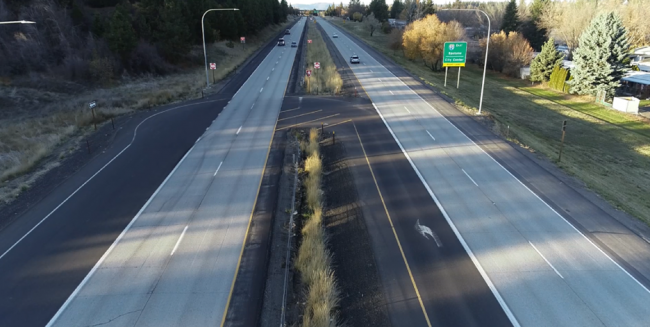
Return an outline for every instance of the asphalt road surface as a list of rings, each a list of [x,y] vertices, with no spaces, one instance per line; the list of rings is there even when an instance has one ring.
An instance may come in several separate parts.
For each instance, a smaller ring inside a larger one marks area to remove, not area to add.
[[[650,292],[555,210],[477,145],[429,104],[345,34],[322,19],[317,19],[330,36],[336,31],[340,36],[332,41],[345,58],[357,53],[361,58],[361,64],[351,67],[354,72],[427,190],[436,203],[513,325],[532,326],[645,326],[650,312]]]
[[[385,300],[385,306],[393,326],[511,326],[510,322],[434,202],[367,98],[345,99],[321,97],[288,97],[280,114],[277,129],[321,127],[323,123],[325,134],[329,138],[334,131],[338,142],[344,142],[363,212],[364,219],[368,230]],[[416,229],[416,222],[436,232],[425,236]]]
[[[228,304],[244,241],[260,183],[276,121],[283,99],[296,49],[288,47],[277,47],[272,50],[196,144],[179,163],[142,209],[53,318],[47,326],[86,326],[98,324],[120,326],[212,326],[221,324]],[[292,28],[293,35],[301,36],[304,19]]]
[[[202,311],[207,317],[198,317],[192,312],[192,319],[210,320],[210,325],[218,325],[227,300],[261,174],[275,120],[280,107],[294,52],[289,47],[278,49],[273,42],[236,75],[218,95],[161,108],[143,120],[137,116],[125,122],[111,145],[0,233],[0,326],[44,326],[59,311],[57,325],[122,325],[135,315],[128,314],[114,320],[101,320],[128,304],[139,305],[144,317],[138,319],[140,324],[151,322],[145,315],[162,308],[151,307],[170,294],[162,291],[171,279],[176,279],[174,302],[177,309],[183,296],[195,306],[205,305],[204,301],[212,301],[211,310]],[[219,260],[218,280],[201,286],[202,296],[187,298],[204,274],[189,268],[179,275],[177,262],[186,263],[190,255],[193,265],[206,264],[206,255]],[[191,325],[191,320],[184,321],[183,312],[169,309],[156,325]],[[144,285],[156,270],[159,275],[156,279],[157,286],[146,290],[152,301],[140,302]],[[97,292],[97,279],[117,278],[105,286],[106,293]],[[72,316],[60,306],[65,303],[68,310],[84,307],[88,314]],[[111,248],[110,253],[106,251],[130,222],[129,228]],[[202,248],[216,245],[222,245],[220,253]],[[227,190],[227,198],[211,198]],[[213,174],[223,160],[218,177]],[[177,241],[187,225],[182,243]],[[236,93],[242,85],[246,92]],[[172,261],[170,254],[177,242]],[[201,233],[212,228],[212,234]],[[293,27],[298,34],[303,28]],[[101,262],[88,274],[101,257]],[[146,210],[139,211],[147,201]],[[116,312],[115,317],[126,313]]]

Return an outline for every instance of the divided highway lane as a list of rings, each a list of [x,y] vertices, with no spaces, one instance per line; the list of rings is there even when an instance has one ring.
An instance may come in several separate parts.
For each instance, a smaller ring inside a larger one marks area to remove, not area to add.
[[[288,47],[276,47],[269,54],[205,133],[190,150],[53,318],[47,326],[213,326],[221,323],[225,313],[239,262],[240,255],[258,190],[269,146],[295,55],[295,49]],[[304,20],[292,27],[292,35],[301,36]]]
[[[525,326],[645,326],[650,312],[650,292],[544,202],[477,146],[439,113],[344,34],[339,32],[339,38],[332,40],[345,58],[358,53],[363,64],[351,67],[430,193],[442,209],[448,221],[513,324]],[[318,19],[329,35],[338,30],[324,20]]]

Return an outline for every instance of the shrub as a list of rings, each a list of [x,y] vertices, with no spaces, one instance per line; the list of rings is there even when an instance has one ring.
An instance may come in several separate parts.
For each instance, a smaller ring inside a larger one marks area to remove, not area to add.
[[[231,40],[227,42],[226,45],[226,46],[230,48],[234,48],[235,45],[233,41]]]
[[[392,30],[392,26],[387,22],[383,22],[381,26],[381,29],[384,34],[390,34]]]
[[[520,34],[516,32],[511,32],[507,34],[503,31],[491,35],[488,56],[488,64],[489,68],[496,71],[505,73],[512,76],[517,76],[521,67],[528,65],[531,62],[533,50],[528,41]],[[482,39],[480,44],[484,57],[485,53],[486,39]]]
[[[363,15],[361,13],[357,12],[355,12],[352,17],[353,22],[354,21],[361,22],[363,18]]]

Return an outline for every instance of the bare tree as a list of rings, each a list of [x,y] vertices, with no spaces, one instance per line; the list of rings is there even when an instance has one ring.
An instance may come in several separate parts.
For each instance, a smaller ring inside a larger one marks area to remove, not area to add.
[[[380,22],[375,18],[374,13],[371,13],[371,14],[365,17],[362,22],[367,29],[370,33],[371,37],[375,31],[381,26]]]
[[[579,38],[584,29],[588,26],[597,12],[597,1],[589,0],[577,0],[573,2],[563,2],[557,1],[549,3],[545,8],[539,20],[541,27],[545,28],[550,32],[550,36],[565,42],[569,48],[569,51],[573,51],[577,47]]]

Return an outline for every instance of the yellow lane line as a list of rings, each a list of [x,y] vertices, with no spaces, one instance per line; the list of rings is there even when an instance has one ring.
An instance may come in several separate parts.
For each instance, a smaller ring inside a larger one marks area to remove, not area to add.
[[[364,147],[357,129],[355,124],[353,123],[354,128],[361,146],[363,153],[371,173],[374,182],[380,197],[383,206],[389,221],[392,230],[397,243],[404,262],[406,266],[408,273],[414,288],[419,302],[428,326],[433,327],[432,326],[425,308],[419,291],[415,281],[412,274],[410,267],[406,258],[398,236],[395,229],[390,215],[388,211],[380,189],[379,187],[372,168],[368,158]]]

